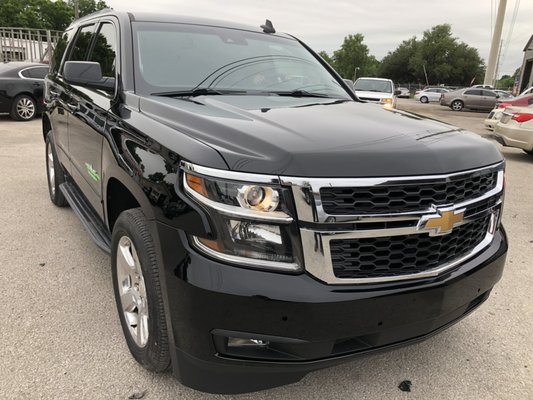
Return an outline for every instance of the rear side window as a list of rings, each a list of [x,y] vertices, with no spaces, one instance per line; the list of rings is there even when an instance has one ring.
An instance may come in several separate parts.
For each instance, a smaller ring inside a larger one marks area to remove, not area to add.
[[[21,75],[26,78],[40,79],[44,79],[44,78],[48,72],[48,67],[34,67],[36,68],[31,68],[21,71]]]
[[[477,90],[468,90],[463,93],[466,95],[474,95],[478,96],[482,95],[482,92],[483,91],[475,89]]]
[[[113,24],[109,23],[103,23],[100,28],[95,41],[90,57],[89,61],[94,61],[100,63],[102,71],[102,75],[108,77],[115,77],[116,63],[117,43],[116,32]]]
[[[88,25],[81,28],[78,34],[70,55],[68,59],[70,61],[86,61],[94,34],[95,25],[94,24]]]
[[[496,93],[489,90],[483,90],[483,96],[496,97]]]

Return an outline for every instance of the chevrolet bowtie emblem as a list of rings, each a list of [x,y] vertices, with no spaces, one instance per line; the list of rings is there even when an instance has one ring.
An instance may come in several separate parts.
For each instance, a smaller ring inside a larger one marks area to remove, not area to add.
[[[419,230],[429,231],[430,236],[444,235],[452,232],[453,228],[462,222],[464,218],[465,209],[458,210],[448,209],[440,209],[436,208],[437,213],[432,215],[427,215],[422,217],[419,222],[417,228]]]

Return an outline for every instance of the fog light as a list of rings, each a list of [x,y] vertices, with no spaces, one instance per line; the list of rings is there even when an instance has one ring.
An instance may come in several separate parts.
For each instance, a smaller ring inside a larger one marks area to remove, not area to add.
[[[229,337],[227,346],[231,348],[244,347],[264,348],[268,346],[269,342],[258,339],[254,339],[250,338],[251,339],[239,338]]]

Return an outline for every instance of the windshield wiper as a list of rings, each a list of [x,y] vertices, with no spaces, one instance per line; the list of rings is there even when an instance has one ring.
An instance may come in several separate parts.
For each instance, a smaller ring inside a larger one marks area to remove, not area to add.
[[[192,97],[206,95],[214,95],[237,94],[245,94],[247,91],[237,90],[217,90],[209,88],[197,88],[195,89],[178,91],[174,91],[160,92],[150,94],[156,96],[179,97]]]
[[[280,96],[295,97],[305,97],[326,98],[333,98],[329,96],[324,94],[310,92],[305,90],[297,89],[298,90],[288,91],[270,91],[267,93],[271,94],[275,94]]]

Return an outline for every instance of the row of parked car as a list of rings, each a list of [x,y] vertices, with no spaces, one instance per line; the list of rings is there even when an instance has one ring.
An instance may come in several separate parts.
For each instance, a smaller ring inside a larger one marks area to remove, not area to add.
[[[494,132],[492,137],[504,146],[519,148],[523,150],[528,154],[533,155],[533,88],[530,88],[527,93],[514,98],[501,100],[496,103],[495,107],[484,121],[485,127],[489,130]]]

